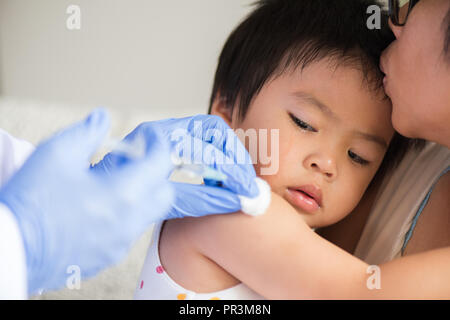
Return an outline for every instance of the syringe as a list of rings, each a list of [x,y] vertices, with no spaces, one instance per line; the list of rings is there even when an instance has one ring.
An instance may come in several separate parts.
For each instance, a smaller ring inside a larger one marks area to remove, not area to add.
[[[176,155],[172,154],[172,162],[175,166],[175,170],[186,172],[191,178],[199,177],[210,180],[219,181],[224,182],[227,178],[227,176],[221,172],[206,165],[186,162],[181,158],[177,157]]]
[[[226,175],[217,170],[207,166],[208,165],[193,163],[189,163],[178,157],[174,154],[172,154],[171,160],[174,165],[174,170],[182,171],[188,174],[192,178],[197,177],[217,181],[224,181],[227,179]],[[132,142],[126,142],[122,140],[114,139],[108,139],[104,145],[108,149],[112,150],[112,152],[122,154],[130,158],[135,159],[142,158],[145,154],[145,139],[137,137]]]
[[[271,188],[267,182],[259,178],[255,178],[259,191],[259,195],[254,198],[249,198],[244,196],[238,195],[241,205],[241,210],[248,215],[257,216],[265,213],[271,201]],[[222,186],[221,182],[225,181],[227,178],[223,173],[206,165],[202,164],[188,163],[174,154],[173,153],[171,159],[175,167],[175,170],[184,171],[193,178],[199,177],[217,182],[217,186]],[[121,153],[131,158],[140,158],[145,156],[145,140],[141,137],[137,137],[130,143],[120,140],[108,139],[105,146],[111,148],[112,152]]]

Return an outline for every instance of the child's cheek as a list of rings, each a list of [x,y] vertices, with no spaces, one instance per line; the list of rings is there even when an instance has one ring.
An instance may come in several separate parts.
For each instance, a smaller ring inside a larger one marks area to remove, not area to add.
[[[272,191],[283,197],[286,188],[294,183],[293,178],[297,176],[300,169],[301,163],[298,157],[299,150],[292,145],[290,136],[280,134],[279,142],[278,140],[274,146],[272,140],[271,144],[272,151],[275,146],[277,148],[276,155],[271,154],[272,159],[269,164],[258,161],[254,166],[256,174],[267,182],[271,187]],[[278,170],[268,170],[268,168],[276,169]],[[264,174],[264,172],[270,172],[270,174]]]
[[[328,225],[338,222],[344,218],[354,210],[360,201],[364,193],[365,188],[363,184],[358,181],[358,177],[352,176],[351,174],[347,174],[349,179],[341,179],[334,187],[329,189],[327,193],[328,200],[327,212],[326,214],[331,221],[327,221]]]
[[[257,175],[264,180],[270,185],[271,189],[271,191],[277,194],[282,197],[284,196],[284,193],[285,187],[282,180],[279,175],[261,175],[263,176]]]

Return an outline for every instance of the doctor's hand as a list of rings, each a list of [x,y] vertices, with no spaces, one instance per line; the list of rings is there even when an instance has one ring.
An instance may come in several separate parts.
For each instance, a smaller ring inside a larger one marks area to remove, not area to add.
[[[167,219],[191,216],[198,217],[211,214],[218,214],[234,212],[241,210],[241,203],[238,195],[254,198],[260,193],[255,181],[256,175],[249,155],[245,147],[224,120],[218,116],[208,115],[198,115],[191,117],[176,119],[168,119],[142,123],[123,140],[133,140],[137,136],[143,136],[145,140],[152,139],[146,136],[146,130],[157,130],[163,134],[165,142],[170,143],[172,155],[174,152],[178,157],[193,163],[202,163],[219,171],[228,178],[223,182],[223,187],[216,187],[214,181],[205,180],[205,185],[196,185],[184,183],[171,182],[175,192],[175,199],[168,213]],[[118,156],[111,152],[94,169],[108,172],[116,166]]]
[[[163,218],[169,208],[173,198],[173,188],[166,179],[171,169],[168,147],[153,129],[149,127],[144,130],[147,140],[144,157],[135,160],[123,158],[113,171],[106,173],[89,170],[89,159],[106,137],[110,123],[108,114],[100,109],[95,111],[85,120],[80,122],[52,137],[37,147],[21,168],[0,191],[0,201],[10,208],[17,219],[25,247],[29,294],[35,293],[39,289],[55,289],[61,287],[66,283],[68,267],[74,265],[79,267],[83,278],[93,276],[104,268],[117,262],[125,256],[133,242],[154,222]]]

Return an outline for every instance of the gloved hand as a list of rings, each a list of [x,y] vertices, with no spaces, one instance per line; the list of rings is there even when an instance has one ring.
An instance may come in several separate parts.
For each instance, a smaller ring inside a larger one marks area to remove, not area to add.
[[[89,170],[89,159],[106,136],[110,123],[108,114],[100,109],[95,111],[84,121],[80,122],[52,137],[37,147],[21,168],[0,191],[0,202],[8,206],[17,219],[25,245],[29,294],[34,293],[40,288],[55,289],[64,285],[68,276],[67,270],[68,266],[75,265],[79,267],[83,278],[93,276],[102,269],[117,262],[125,256],[132,243],[151,223],[161,219],[169,208],[173,195],[173,189],[166,178],[171,169],[168,147],[153,129],[149,127],[143,130],[147,138],[146,153],[142,159],[125,159],[108,174]]]
[[[168,214],[167,219],[189,216],[200,216],[240,211],[241,207],[240,201],[237,195],[241,195],[249,197],[255,197],[260,193],[255,182],[256,175],[248,152],[229,126],[220,117],[211,115],[197,115],[197,116],[178,119],[168,119],[142,123],[124,139],[126,141],[140,135],[147,139],[145,132],[149,127],[162,132],[165,140],[170,143],[172,152],[176,152],[179,157],[195,163],[203,163],[225,174],[227,178],[223,183],[223,188],[216,187],[214,181],[205,180],[205,185],[196,185],[172,182],[175,192],[175,199]],[[107,172],[113,169],[119,161],[120,156],[111,152],[93,169]]]

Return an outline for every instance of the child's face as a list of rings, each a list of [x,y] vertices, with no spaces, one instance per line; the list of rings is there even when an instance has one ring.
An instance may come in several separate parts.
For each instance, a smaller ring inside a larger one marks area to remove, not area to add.
[[[212,113],[224,117],[233,129],[275,129],[279,129],[279,169],[276,174],[260,176],[271,185],[272,191],[285,198],[302,215],[310,227],[319,227],[329,225],[341,220],[354,209],[381,163],[394,131],[390,121],[391,105],[381,92],[370,91],[364,81],[361,72],[353,68],[342,66],[335,68],[323,60],[310,65],[301,72],[286,73],[267,83],[253,100],[243,121],[237,121],[237,107],[232,115],[228,115],[220,102],[213,103]],[[260,168],[270,166],[261,164],[259,159],[255,166],[256,173],[260,175]],[[271,150],[270,143],[277,143],[270,140],[267,150]]]

